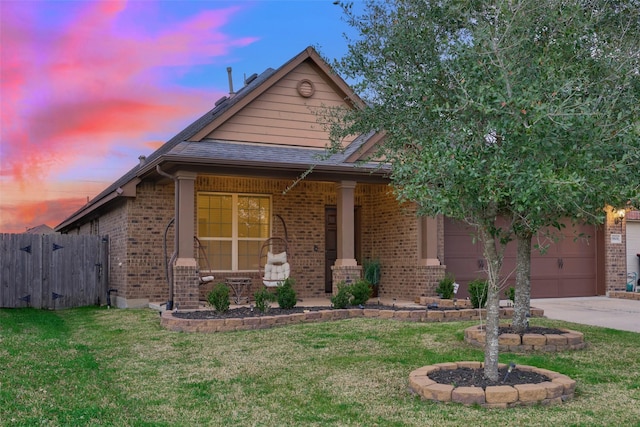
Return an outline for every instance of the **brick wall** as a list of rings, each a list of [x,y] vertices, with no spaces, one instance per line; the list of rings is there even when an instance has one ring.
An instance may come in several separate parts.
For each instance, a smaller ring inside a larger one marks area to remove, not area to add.
[[[130,301],[166,302],[169,298],[165,272],[163,236],[166,226],[174,215],[174,183],[161,184],[146,181],[138,184],[136,197],[127,200],[115,209],[100,218],[100,233],[109,235],[111,243],[111,287],[118,289],[117,297],[124,300],[124,307]],[[325,206],[336,206],[336,183],[326,182],[302,181],[284,194],[291,181],[209,176],[198,176],[195,191],[266,194],[272,194],[272,213],[284,219],[290,244],[292,277],[295,281],[295,288],[300,298],[324,297]],[[417,223],[414,209],[409,203],[399,208],[390,187],[386,185],[358,184],[355,191],[355,202],[361,213],[361,258],[378,258],[382,263],[380,289],[380,296],[412,299],[421,295],[428,295],[440,273],[440,268],[422,267],[418,270]],[[249,276],[254,279],[249,294],[263,286],[257,272],[242,272],[234,273],[214,272],[215,281],[199,286],[199,299],[204,300],[213,286],[229,276]],[[272,235],[284,237],[284,228],[278,218],[274,217]],[[174,226],[168,234],[167,249],[169,257],[173,251]],[[439,236],[439,254],[443,246],[443,236]],[[197,231],[196,217],[193,224]]]
[[[624,220],[616,224],[614,214],[611,209],[607,209],[607,216],[604,228],[604,246],[605,268],[605,280],[607,292],[618,290],[624,290],[626,287],[626,228],[624,225]],[[612,243],[612,234],[621,235],[621,243]]]
[[[119,290],[111,296],[116,299],[112,304],[117,305],[117,300],[121,298],[126,298],[126,278],[128,269],[128,265],[126,253],[126,236],[128,224],[126,220],[127,205],[132,202],[128,199],[120,202],[111,210],[100,217],[99,224],[99,230],[100,234],[109,236],[109,288]]]
[[[198,279],[198,275],[195,267],[183,266],[173,266],[174,286],[174,309],[195,309],[199,307]]]
[[[168,284],[166,278],[164,247],[163,240],[166,227],[175,214],[174,207],[174,186],[172,182],[162,185],[151,182],[143,182],[138,185],[136,198],[129,201],[127,227],[126,250],[126,261],[127,265],[125,295],[119,290],[118,295],[135,300],[147,300],[151,302],[165,302],[169,299]],[[173,239],[175,227],[171,226],[166,245],[168,257],[173,253],[174,247]]]
[[[414,205],[406,203],[399,206],[391,187],[384,185],[368,186],[367,202],[363,219],[363,250],[364,254],[370,253],[381,261],[381,276],[379,293],[380,297],[392,297],[406,299],[413,299],[418,296],[425,295],[435,295],[433,291],[444,274],[444,266],[427,267],[419,265],[418,219]],[[438,239],[438,253],[443,252],[444,244],[444,234],[439,232]],[[442,229],[442,222],[440,218],[437,225]]]

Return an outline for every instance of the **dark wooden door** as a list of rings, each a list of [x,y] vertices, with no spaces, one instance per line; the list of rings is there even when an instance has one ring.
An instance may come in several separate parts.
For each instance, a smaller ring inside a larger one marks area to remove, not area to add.
[[[337,209],[334,207],[326,207],[325,210],[325,293],[332,293],[332,272],[331,268],[334,264],[337,258]]]

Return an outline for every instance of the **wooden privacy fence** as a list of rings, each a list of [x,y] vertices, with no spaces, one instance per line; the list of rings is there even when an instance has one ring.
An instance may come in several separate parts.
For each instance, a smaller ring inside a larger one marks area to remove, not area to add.
[[[105,303],[108,283],[108,238],[94,235],[24,234],[0,234],[0,307],[6,308],[27,307],[58,309],[101,304]]]

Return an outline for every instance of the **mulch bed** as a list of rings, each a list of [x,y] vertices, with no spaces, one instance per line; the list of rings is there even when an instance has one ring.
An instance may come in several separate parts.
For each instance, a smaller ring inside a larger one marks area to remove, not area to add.
[[[540,334],[544,335],[549,334],[561,334],[567,332],[555,328],[551,328],[535,326],[529,326],[523,333],[530,334]],[[510,326],[499,326],[499,334],[516,334],[517,332]]]
[[[452,370],[437,370],[429,373],[429,378],[440,384],[449,384],[458,387],[465,387],[472,386],[484,388],[491,386],[529,384],[536,384],[551,380],[546,376],[535,372],[518,370],[516,365],[509,374],[507,368],[499,369],[499,381],[494,381],[484,378],[483,373],[484,369],[459,368]]]
[[[279,307],[272,307],[266,312],[261,312],[255,308],[243,307],[234,308],[230,309],[226,312],[219,312],[212,310],[178,311],[173,312],[173,316],[184,319],[216,319],[239,318],[286,315],[312,311],[331,310],[331,307],[325,306],[297,306],[290,309],[283,309]],[[362,307],[368,309],[393,310],[410,310],[425,311],[425,307],[404,307],[383,305],[374,304]],[[350,308],[363,308],[355,306]]]

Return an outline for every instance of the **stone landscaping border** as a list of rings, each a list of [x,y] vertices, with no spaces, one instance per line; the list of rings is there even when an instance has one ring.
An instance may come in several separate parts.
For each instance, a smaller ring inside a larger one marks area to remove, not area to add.
[[[640,292],[636,292],[616,291],[611,291],[608,293],[608,297],[611,298],[625,299],[632,300],[636,300],[640,301]]]
[[[522,335],[516,334],[499,334],[499,351],[505,351],[519,353],[536,351],[545,352],[557,352],[569,350],[578,350],[586,348],[583,333],[567,329],[557,328],[563,333],[559,334],[543,334],[527,333]],[[483,348],[486,341],[486,334],[484,330],[484,326],[476,325],[465,329],[464,334],[464,341],[474,346]]]
[[[394,310],[370,308],[353,308],[351,309],[331,309],[291,314],[240,318],[212,319],[186,319],[173,316],[173,311],[165,311],[161,313],[161,326],[172,331],[187,332],[222,332],[244,330],[264,329],[282,325],[339,320],[362,317],[387,319],[418,322],[433,322],[477,320],[486,318],[486,310],[471,309],[445,310]],[[504,319],[511,319],[513,315],[513,308],[500,308],[500,317]],[[544,312],[540,309],[531,308],[531,317],[542,317]]]
[[[576,381],[565,375],[549,370],[526,365],[517,365],[516,369],[524,371],[531,371],[548,377],[550,381],[534,384],[489,386],[484,389],[480,387],[456,387],[452,385],[437,383],[429,378],[429,373],[438,370],[453,370],[460,368],[480,369],[484,366],[482,362],[465,361],[461,362],[440,363],[419,368],[411,372],[409,376],[409,382],[410,390],[425,399],[440,402],[453,402],[468,405],[478,405],[488,408],[508,408],[516,406],[547,405],[556,405],[573,398],[575,393]],[[499,364],[499,369],[506,367],[506,364]]]

